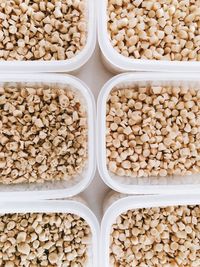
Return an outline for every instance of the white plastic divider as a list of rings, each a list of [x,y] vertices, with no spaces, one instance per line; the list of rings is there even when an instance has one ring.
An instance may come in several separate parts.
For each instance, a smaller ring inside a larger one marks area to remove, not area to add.
[[[85,205],[75,200],[71,199],[71,200],[37,201],[36,202],[30,201],[16,202],[11,201],[5,202],[0,202],[0,214],[19,213],[70,213],[75,214],[83,218],[87,222],[90,227],[92,235],[91,245],[88,252],[89,254],[89,259],[88,264],[84,267],[91,267],[98,266],[99,262],[98,258],[99,252],[99,236],[100,232],[99,228],[99,224],[95,216],[89,208]]]
[[[102,53],[104,62],[107,67],[110,71],[118,72],[139,71],[155,71],[164,72],[162,71],[171,72],[180,72],[178,71],[187,72],[194,72],[200,71],[200,62],[196,61],[175,61],[157,60],[153,60],[135,59],[126,57],[117,52],[113,47],[110,41],[108,31],[107,23],[108,19],[107,10],[108,0],[98,0],[98,39],[99,43]]]
[[[144,86],[150,84],[155,86],[174,85],[179,86],[184,85],[192,87],[200,91],[200,74],[166,73],[125,73],[117,76],[108,81],[104,86],[101,91],[98,98],[97,109],[98,140],[97,149],[98,149],[97,158],[98,169],[103,180],[108,186],[117,191],[126,194],[174,194],[190,192],[195,192],[200,193],[200,174],[184,176],[151,177],[142,177],[138,178],[132,177],[122,177],[115,175],[108,170],[106,160],[106,105],[109,94],[114,89],[130,88],[136,85]]]
[[[112,226],[115,222],[117,217],[121,214],[129,210],[144,208],[157,207],[163,207],[183,205],[200,205],[200,195],[188,194],[183,194],[178,196],[176,195],[170,195],[154,196],[132,196],[122,195],[118,194],[118,195],[115,194],[109,198],[109,203],[105,203],[105,208],[108,204],[110,205],[105,212],[102,220],[101,227],[100,250],[100,266],[108,267],[112,267],[109,262],[109,258],[110,254],[109,250],[110,242],[110,235]],[[116,201],[117,196],[118,200]]]
[[[96,113],[95,108],[95,102],[94,97],[92,93],[85,83],[78,79],[70,75],[48,74],[5,74],[0,76],[0,85],[7,83],[25,83],[33,85],[49,85],[54,84],[62,86],[62,88],[68,87],[75,91],[79,96],[82,101],[86,106],[87,115],[88,135],[88,149],[87,162],[85,168],[81,174],[75,177],[68,181],[45,182],[44,184],[36,184],[38,183],[26,184],[6,185],[0,184],[0,200],[27,200],[50,199],[62,198],[75,196],[84,190],[90,183],[94,177],[95,172],[96,168],[95,145],[95,133],[94,135]]]
[[[46,61],[38,60],[30,61],[32,60],[22,61],[0,61],[0,72],[12,72],[16,73],[21,72],[27,72],[31,73],[36,72],[65,72],[70,73],[78,71],[90,58],[94,51],[96,43],[96,15],[95,0],[85,0],[87,4],[87,21],[88,25],[87,36],[87,41],[85,46],[77,55],[70,59],[62,60],[58,60]]]

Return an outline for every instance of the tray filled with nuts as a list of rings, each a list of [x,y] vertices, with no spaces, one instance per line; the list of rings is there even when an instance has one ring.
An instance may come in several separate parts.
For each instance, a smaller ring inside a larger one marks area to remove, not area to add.
[[[76,195],[85,189],[91,181],[95,173],[94,130],[95,105],[92,93],[87,86],[78,79],[68,75],[55,75],[45,74],[41,75],[33,74],[24,75],[6,74],[0,77],[0,190],[0,199],[12,199],[48,199],[68,197]]]
[[[123,196],[118,194],[118,199],[116,202],[116,193],[115,196],[110,196],[109,202],[112,203],[106,210],[102,221],[101,230],[101,266],[109,267],[126,266],[158,266],[162,267],[172,266],[176,267],[181,266],[187,266],[196,267],[200,265],[199,244],[200,210],[200,200],[199,196],[190,195],[180,195],[178,199],[176,195],[166,196],[167,195],[158,196]]]
[[[116,72],[137,71],[181,71],[188,72],[199,71],[200,67],[200,0],[186,1],[168,1],[116,0],[103,0],[99,6],[99,12],[98,31],[99,41],[105,63],[112,70]]]
[[[61,267],[69,266],[74,267],[78,266],[89,267],[97,266],[98,262],[98,247],[99,225],[96,218],[87,206],[78,201],[72,199],[70,200],[56,201],[18,202],[17,206],[12,202],[1,202],[0,207],[0,238],[1,250],[0,265],[13,267],[18,266],[23,266],[38,267],[42,266]]]
[[[98,166],[100,174],[105,183],[113,189],[119,192],[127,194],[148,194],[167,193],[200,192],[200,186],[200,82],[199,75],[193,74],[175,74],[160,73],[159,75],[151,73],[141,73],[133,74],[132,73],[119,75],[110,80],[104,87],[99,95],[98,104],[98,131],[99,135],[98,152]]]
[[[2,0],[0,8],[0,71],[3,72],[32,72],[74,72],[81,68],[89,59],[94,51],[96,40],[96,27],[94,11],[94,0],[60,0],[40,1],[36,0],[30,1],[24,1]]]

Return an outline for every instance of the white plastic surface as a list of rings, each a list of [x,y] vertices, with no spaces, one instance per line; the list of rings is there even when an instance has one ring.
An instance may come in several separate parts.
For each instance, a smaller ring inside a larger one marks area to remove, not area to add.
[[[130,195],[126,195],[112,190],[110,190],[106,195],[103,202],[103,215],[109,207],[110,206],[116,201],[122,198],[129,196]],[[136,194],[135,196],[137,196]]]
[[[95,97],[96,100],[102,87],[112,76],[104,67],[101,61],[101,55],[99,47],[96,47],[96,48],[95,52],[91,58],[78,75],[78,77],[86,83],[92,91]],[[102,217],[102,206],[103,200],[108,190],[110,190],[105,184],[100,177],[98,170],[95,175],[95,177],[90,185],[83,193],[84,197],[90,204],[90,206],[100,221]],[[95,70],[96,75],[93,75],[93,74]]]
[[[169,197],[168,195],[156,196],[127,196],[123,198],[119,194],[119,199],[109,206],[104,215],[101,225],[100,253],[101,266],[106,267],[115,267],[109,264],[109,258],[110,234],[112,225],[115,223],[117,217],[121,214],[129,210],[142,208],[157,207],[162,207],[182,205],[200,205],[200,196],[192,194],[192,195],[188,194],[184,194],[177,197],[177,195],[172,195]]]
[[[34,183],[30,184],[6,185],[0,184],[0,200],[16,200],[14,199],[21,200],[48,199],[62,198],[66,197],[70,197],[78,194],[86,188],[92,180],[94,176],[96,168],[95,145],[94,125],[95,121],[96,114],[95,107],[95,103],[93,95],[90,90],[83,82],[78,79],[74,77],[69,75],[47,74],[29,74],[25,75],[19,74],[5,74],[0,76],[0,84],[7,82],[12,82],[14,83],[18,82],[32,84],[57,84],[63,86],[68,86],[77,93],[86,107],[88,118],[87,117],[88,125],[88,157],[86,165],[84,170],[79,176],[75,177],[68,181],[46,182],[43,184],[38,184]]]
[[[120,72],[135,71],[158,71],[160,72],[164,71],[171,72],[180,72],[178,71],[187,72],[194,72],[200,71],[200,62],[190,61],[173,61],[157,60],[153,60],[135,59],[126,57],[117,52],[113,47],[109,39],[109,36],[107,28],[107,22],[108,18],[107,13],[107,8],[108,0],[98,0],[99,7],[98,8],[98,38],[102,53],[104,57],[104,62],[110,71]]]
[[[77,201],[73,200],[63,200],[61,201],[47,201],[25,202],[17,202],[17,206],[15,202],[0,202],[0,214],[17,213],[70,213],[75,214],[83,218],[87,222],[90,227],[92,234],[92,238],[88,253],[89,253],[89,259],[88,264],[84,267],[91,267],[98,266],[98,250],[99,242],[98,244],[99,234],[99,225],[97,220],[95,216],[87,206]]]
[[[122,177],[115,175],[108,170],[106,162],[106,104],[108,96],[113,88],[129,88],[138,85],[143,86],[150,84],[155,86],[166,85],[176,85],[180,86],[182,85],[191,86],[196,89],[200,90],[200,74],[194,74],[170,73],[172,74],[164,73],[128,73],[119,75],[113,78],[105,84],[100,93],[98,99],[98,110],[97,114],[98,132],[98,147],[97,160],[99,172],[103,180],[108,186],[117,191],[126,194],[168,194],[190,192],[195,192],[200,193],[200,174],[188,176],[177,176],[137,178],[131,177]]]
[[[88,8],[87,16],[88,16],[87,20],[88,26],[87,37],[87,41],[85,46],[77,55],[70,59],[62,60],[45,61],[39,60],[29,61],[31,60],[23,61],[0,61],[0,72],[30,72],[68,72],[66,73],[74,72],[78,70],[89,60],[93,53],[95,48],[96,42],[96,17],[95,15],[96,11],[95,6],[95,0],[85,0],[87,3],[87,10]]]

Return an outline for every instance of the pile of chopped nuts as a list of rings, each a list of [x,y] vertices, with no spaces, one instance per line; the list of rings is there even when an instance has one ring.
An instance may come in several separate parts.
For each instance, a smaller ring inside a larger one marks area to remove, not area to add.
[[[176,206],[176,207],[156,208],[146,208],[134,210],[130,210],[120,215],[116,220],[112,227],[110,239],[110,260],[111,266],[117,267],[128,266],[132,266],[151,267],[155,266],[160,267],[200,267],[200,206]]]
[[[68,87],[54,84],[48,85],[43,84],[30,86],[30,84],[10,84],[8,83],[0,87],[0,170],[1,174],[0,179],[0,183],[7,184],[32,183],[42,183],[46,181],[53,181],[68,180],[82,172],[85,166],[87,157],[87,112],[84,104],[76,91]]]
[[[85,220],[74,214],[62,214],[54,213],[50,214],[40,213],[35,213],[33,214],[27,213],[25,214],[8,214],[0,216],[0,265],[6,267],[16,267],[20,266],[39,267],[43,266],[54,267],[81,267],[86,266],[88,259],[88,250],[91,243],[91,231],[89,226]]]
[[[176,175],[188,175],[200,173],[200,90],[189,88],[182,86],[154,86],[148,85],[146,86],[135,86],[135,88],[123,89],[116,88],[112,90],[107,100],[106,131],[107,164],[110,171],[120,176],[140,177]]]
[[[46,61],[53,60],[64,60],[72,58],[83,49],[86,44],[87,35],[86,8],[85,0],[49,0],[51,1],[29,0],[2,0],[0,7],[0,60],[42,60]]]
[[[113,47],[121,54],[126,57],[137,59],[181,61],[200,61],[200,0],[185,0],[181,1],[175,0],[168,1],[130,0],[108,0],[108,6],[107,10],[108,16],[108,27],[109,37]]]

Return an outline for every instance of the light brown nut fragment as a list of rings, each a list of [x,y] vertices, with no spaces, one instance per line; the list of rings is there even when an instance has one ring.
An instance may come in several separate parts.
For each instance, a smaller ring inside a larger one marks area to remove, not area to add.
[[[129,210],[125,212],[116,218],[112,226],[110,233],[110,263],[114,266],[156,266],[154,265],[167,267],[172,266],[198,266],[200,260],[200,256],[198,252],[198,238],[195,237],[198,235],[198,227],[200,224],[200,208],[198,204],[197,206],[180,206],[145,208]],[[191,222],[194,217],[195,225]],[[184,255],[191,255],[188,257],[184,257]],[[192,252],[190,251],[191,247],[193,248]],[[173,262],[175,258],[177,262]]]
[[[26,241],[26,238],[27,236],[25,232],[19,232],[16,239],[17,243],[22,243]]]
[[[30,253],[30,249],[31,250],[29,245],[25,243],[20,243],[17,247],[18,251],[23,255],[23,254],[28,255]]]
[[[2,22],[0,33],[0,59],[8,61],[19,60],[42,60],[46,61],[55,60],[66,60],[75,56],[84,48],[87,42],[87,10],[85,0],[71,1],[64,1],[66,0],[56,1],[52,0],[39,2],[36,0],[23,2],[23,0],[15,1],[15,3],[11,0],[6,0],[0,7],[0,18]],[[20,16],[22,24],[18,23],[18,19]]]
[[[182,176],[195,174],[200,172],[199,156],[200,152],[198,147],[191,144],[200,142],[200,136],[198,132],[200,107],[197,103],[199,96],[199,89],[195,88],[174,86],[153,86],[149,85],[142,87],[138,86],[126,88],[126,87],[121,88],[118,86],[111,91],[107,101],[106,120],[107,133],[106,144],[107,163],[109,171],[119,176],[142,177],[158,177],[176,176]]]
[[[19,214],[6,214],[0,216],[0,241],[2,245],[0,256],[1,256],[0,263],[3,266],[12,267],[25,265],[33,267],[44,266],[65,266],[67,261],[68,266],[86,266],[89,261],[89,249],[91,245],[91,239],[92,235],[90,227],[84,219],[75,214],[67,213],[31,213]]]
[[[185,2],[173,0],[169,2],[165,1],[157,2],[137,0],[133,1],[129,0],[122,0],[118,1],[108,0],[107,7],[107,12],[108,16],[107,23],[107,29],[109,34],[110,42],[117,52],[126,57],[136,59],[149,60],[182,61],[199,61],[200,56],[199,51],[199,38],[200,34],[199,30],[199,26],[197,22],[199,11],[199,1],[197,0]]]
[[[58,259],[58,255],[55,253],[50,253],[48,257],[49,262],[52,264],[57,264]]]
[[[8,261],[5,265],[5,267],[15,267],[14,263],[12,261]]]
[[[62,85],[34,84],[8,84],[2,86],[0,100],[0,115],[2,119],[0,123],[1,132],[0,137],[1,151],[0,164],[1,174],[0,183],[7,184],[32,183],[41,183],[55,181],[68,180],[82,172],[87,160],[87,113],[85,105],[76,90]]]

